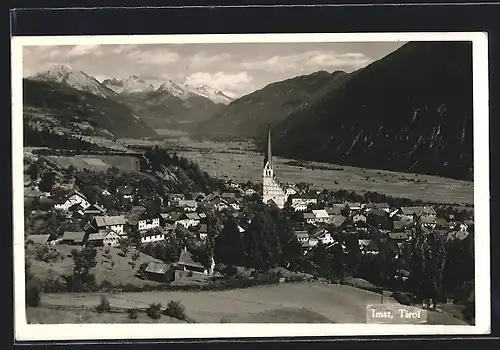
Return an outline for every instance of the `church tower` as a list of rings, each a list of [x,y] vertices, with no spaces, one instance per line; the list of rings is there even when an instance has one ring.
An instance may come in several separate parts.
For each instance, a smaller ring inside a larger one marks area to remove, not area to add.
[[[283,208],[288,197],[283,187],[274,176],[273,161],[272,157],[271,136],[271,129],[269,124],[267,139],[267,144],[264,161],[262,174],[263,178],[263,202],[268,204],[270,200],[274,201],[279,208]]]

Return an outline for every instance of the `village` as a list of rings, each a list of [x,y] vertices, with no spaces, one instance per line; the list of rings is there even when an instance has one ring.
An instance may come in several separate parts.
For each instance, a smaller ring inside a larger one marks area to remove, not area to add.
[[[46,194],[54,202],[52,210],[63,216],[66,223],[71,222],[84,229],[77,231],[65,231],[60,237],[54,232],[39,232],[28,235],[26,241],[50,245],[62,244],[81,246],[107,246],[116,247],[129,240],[132,233],[139,233],[139,245],[163,241],[174,234],[175,230],[180,227],[192,233],[200,243],[206,242],[208,235],[207,214],[214,211],[221,214],[230,215],[237,219],[238,225],[236,235],[242,235],[250,224],[250,218],[244,215],[243,208],[250,202],[259,201],[261,196],[254,188],[228,180],[225,193],[172,193],[160,199],[163,212],[151,212],[140,206],[133,206],[131,211],[110,215],[107,208],[97,203],[92,203],[77,189],[61,191],[56,195]],[[362,203],[348,202],[324,196],[323,191],[310,191],[306,194],[300,192],[295,186],[291,186],[292,193],[288,199],[284,209],[294,228],[295,237],[302,247],[302,254],[307,255],[321,242],[328,249],[336,244],[336,237],[340,232],[357,238],[361,252],[365,254],[378,254],[379,248],[373,235],[380,234],[385,235],[400,245],[412,238],[414,219],[418,216],[425,230],[435,230],[447,238],[464,240],[473,229],[472,219],[458,220],[451,214],[447,216],[439,215],[432,206],[391,207],[388,203]],[[131,186],[122,186],[112,193],[102,188],[102,195],[112,197],[116,200],[126,203],[137,203],[142,201],[137,189]],[[213,266],[205,267],[199,262],[194,262],[189,253],[182,254],[176,265],[180,269],[208,275],[213,273]],[[157,271],[157,266],[152,263],[150,269]]]

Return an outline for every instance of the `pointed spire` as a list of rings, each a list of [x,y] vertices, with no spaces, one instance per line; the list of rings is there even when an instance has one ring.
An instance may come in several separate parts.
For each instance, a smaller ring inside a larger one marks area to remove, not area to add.
[[[269,161],[269,167],[272,168],[272,157],[271,138],[271,125],[272,124],[268,123],[268,127],[267,144],[267,151],[265,155],[264,163],[264,167]]]

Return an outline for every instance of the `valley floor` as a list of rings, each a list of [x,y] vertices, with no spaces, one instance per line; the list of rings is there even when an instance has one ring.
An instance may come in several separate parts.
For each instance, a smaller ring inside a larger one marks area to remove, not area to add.
[[[273,156],[275,175],[284,183],[308,182],[318,189],[347,190],[362,194],[368,191],[381,193],[389,196],[436,203],[456,203],[472,205],[474,190],[473,182],[457,180],[427,175],[393,172],[374,169],[367,169],[312,162],[307,162],[308,167],[293,166],[286,164],[290,159]],[[237,182],[261,182],[263,156],[252,150],[252,144],[240,142],[229,143],[209,141],[193,141],[186,137],[175,138],[177,145],[180,149],[179,154],[197,162],[201,168],[210,174],[227,180],[231,179]]]

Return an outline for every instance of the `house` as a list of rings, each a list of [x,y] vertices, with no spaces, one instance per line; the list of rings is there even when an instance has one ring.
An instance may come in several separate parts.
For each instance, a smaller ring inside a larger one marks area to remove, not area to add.
[[[25,240],[25,242],[31,242],[35,244],[46,245],[53,244],[51,243],[55,240],[53,239],[53,235],[49,234],[36,234],[32,235],[28,235]]]
[[[388,235],[390,238],[398,242],[402,242],[408,240],[408,239],[410,236],[409,232],[404,231],[402,232],[389,232]]]
[[[367,219],[367,218],[364,214],[360,213],[358,213],[352,216],[352,220],[355,224],[356,223],[360,221],[361,221],[366,223]]]
[[[346,202],[346,206],[352,211],[358,211],[362,209],[363,207],[364,206],[360,203],[348,202]]]
[[[432,215],[423,214],[420,218],[420,220],[421,224],[429,228],[433,228],[432,229],[436,227],[436,217]]]
[[[300,242],[302,250],[306,253],[317,245],[319,242],[318,238],[313,237],[309,237],[307,240]]]
[[[309,240],[309,233],[306,231],[295,231],[295,236],[300,243],[305,242]]]
[[[379,246],[376,240],[372,239],[362,239],[358,240],[362,254],[378,254],[379,252]]]
[[[184,194],[177,193],[173,193],[171,194],[167,194],[167,197],[168,205],[172,205],[173,202],[176,201],[184,200],[185,198]]]
[[[174,225],[177,220],[181,217],[183,213],[177,212],[173,212],[169,213],[162,213],[158,216],[160,216],[160,226],[164,227],[168,225]]]
[[[198,202],[195,200],[186,200],[182,199],[184,200],[175,200],[171,201],[171,206],[173,206],[178,210],[182,210],[190,212],[195,212],[198,206]]]
[[[335,216],[336,215],[341,215],[343,207],[337,206],[333,206],[325,209],[330,216],[331,217]]]
[[[178,270],[185,271],[191,271],[194,273],[198,273],[206,275],[211,275],[213,271],[215,264],[212,258],[211,266],[207,269],[199,262],[195,262],[191,253],[185,248],[182,252],[180,256],[179,260],[176,265]]]
[[[251,196],[257,194],[257,191],[253,190],[255,189],[249,188],[245,190],[244,189],[244,194],[247,196]]]
[[[296,197],[291,199],[290,206],[295,209],[293,210],[300,211],[305,211],[309,205],[314,205],[318,203],[318,202],[317,198],[311,197]]]
[[[205,224],[201,224],[198,230],[198,234],[200,239],[204,241],[207,239],[208,235],[208,226]]]
[[[152,242],[160,241],[164,240],[166,236],[165,231],[155,230],[146,230],[148,231],[141,232],[140,237],[141,243],[144,244]]]
[[[86,232],[80,231],[78,232],[64,232],[64,233],[60,241],[61,244],[76,245],[83,245],[87,239],[88,235]]]
[[[85,216],[86,215],[103,215],[106,213],[106,209],[102,207],[97,204],[95,204],[91,205],[82,211]]]
[[[86,243],[92,244],[94,246],[106,246],[115,247],[119,245],[121,237],[115,232],[112,230],[107,230],[106,232],[102,232],[94,233],[89,234],[88,238]]]
[[[327,245],[332,243],[335,241],[334,240],[331,234],[327,229],[323,228],[315,228],[310,232],[310,236],[317,239],[322,242],[322,243]]]
[[[296,195],[299,191],[297,187],[293,185],[286,185],[285,190],[286,194],[289,196]]]
[[[151,261],[147,264],[144,274],[146,279],[162,283],[169,283],[173,281],[175,277],[175,270],[172,265],[169,265],[161,262]]]
[[[230,180],[226,182],[226,186],[229,188],[234,189],[238,189],[240,187],[239,184],[232,180]]]
[[[101,191],[101,195],[104,196],[109,196],[111,195],[111,191],[110,193],[107,189],[104,189]]]
[[[447,219],[441,218],[436,218],[435,222],[436,226],[436,228],[441,229],[449,229],[454,225],[446,220]]]
[[[54,203],[54,208],[57,210],[61,210],[65,211],[76,204],[77,204],[83,209],[85,209],[90,206],[90,204],[84,195],[77,191],[73,190],[55,204]]]
[[[330,217],[327,211],[323,209],[318,209],[320,210],[312,210],[312,212],[314,215],[317,223],[326,223],[330,221]]]
[[[160,217],[159,215],[154,217],[149,216],[147,213],[142,213],[139,218],[138,222],[137,223],[137,229],[140,231],[150,230],[152,229],[159,228],[160,226]]]
[[[364,207],[365,211],[368,212],[369,212],[376,209],[381,210],[387,213],[388,213],[391,211],[388,203],[367,203]]]
[[[330,219],[331,224],[335,227],[340,227],[346,222],[347,218],[341,215],[333,215]]]
[[[449,232],[446,238],[448,240],[463,240],[468,237],[469,233],[468,231],[460,231],[456,230],[458,231],[453,231]]]
[[[394,220],[393,223],[393,230],[396,231],[401,231],[405,229],[408,225],[408,223],[404,221],[398,220]]]
[[[230,207],[235,210],[238,211],[240,210],[240,205],[239,201],[233,198],[234,199],[228,199],[227,202]]]
[[[229,206],[227,202],[219,196],[216,197],[209,202],[213,205],[213,206],[215,210],[220,211],[227,209]]]
[[[198,214],[199,213],[184,213],[175,221],[174,226],[180,225],[184,226],[187,230],[190,227],[199,225],[200,223],[200,218]]]
[[[206,195],[204,193],[200,192],[199,193],[195,193],[192,198],[197,202],[201,202],[205,200],[206,199]]]
[[[123,216],[94,216],[92,226],[96,228],[99,231],[103,230],[106,231],[110,229],[116,232],[120,236],[124,235],[124,226],[127,222]]]
[[[133,187],[129,186],[119,186],[116,191],[119,196],[124,199],[128,200],[132,200],[134,196],[135,192],[135,190]]]

